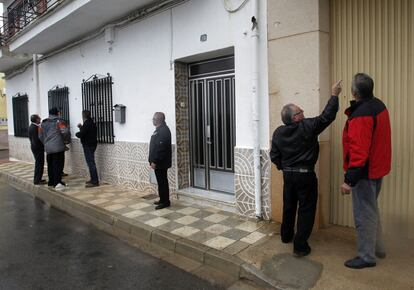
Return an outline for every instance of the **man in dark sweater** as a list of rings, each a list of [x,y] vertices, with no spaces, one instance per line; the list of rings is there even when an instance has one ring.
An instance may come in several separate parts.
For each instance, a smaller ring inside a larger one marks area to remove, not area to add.
[[[151,136],[149,154],[149,162],[151,167],[155,172],[158,185],[158,189],[160,200],[155,202],[156,206],[156,210],[168,207],[170,206],[168,177],[167,174],[168,168],[170,168],[172,164],[171,132],[165,122],[165,115],[161,112],[155,112],[153,119],[153,125],[157,128]]]
[[[90,176],[90,180],[86,182],[86,187],[95,187],[99,186],[99,180],[95,160],[95,156],[94,156],[97,146],[97,128],[95,123],[91,117],[91,112],[85,109],[82,113],[83,121],[83,125],[79,123],[78,127],[80,131],[76,133],[76,137],[80,138],[83,147],[85,159],[89,170]]]
[[[315,217],[318,194],[318,188],[316,175],[314,171],[314,167],[318,159],[319,151],[318,135],[334,121],[339,107],[338,96],[341,91],[340,81],[332,87],[332,95],[323,111],[321,115],[313,118],[305,118],[304,111],[294,104],[289,104],[283,107],[281,114],[282,120],[285,125],[279,127],[273,132],[272,145],[270,155],[272,162],[276,165],[278,170],[283,170],[284,187],[283,192],[283,215],[281,229],[281,238],[283,243],[290,243],[294,238],[294,254],[297,256],[306,256],[312,251],[307,241],[312,231]],[[296,212],[298,216],[297,223],[297,231],[295,236],[294,231]],[[299,209],[297,209],[299,203]]]
[[[37,114],[31,116],[31,124],[29,128],[29,139],[31,144],[31,148],[35,161],[34,175],[33,184],[46,184],[46,180],[42,179],[43,174],[44,170],[44,145],[40,140],[38,135],[39,131],[40,123],[41,119]]]

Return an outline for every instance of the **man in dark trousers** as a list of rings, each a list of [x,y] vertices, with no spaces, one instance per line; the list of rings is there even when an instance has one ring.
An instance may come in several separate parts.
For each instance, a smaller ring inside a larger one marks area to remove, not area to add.
[[[332,94],[322,113],[318,116],[313,118],[305,118],[303,110],[296,105],[292,104],[285,105],[281,112],[282,121],[285,125],[280,126],[274,131],[272,139],[272,146],[270,154],[272,162],[276,165],[278,170],[283,170],[284,187],[283,190],[283,213],[281,229],[281,238],[283,243],[288,243],[294,240],[294,247],[293,251],[295,255],[300,257],[310,254],[311,248],[308,243],[308,239],[312,231],[316,210],[318,194],[318,187],[316,175],[314,169],[319,153],[318,135],[334,121],[339,107],[338,95],[341,91],[340,81],[332,87]],[[297,223],[297,230],[295,236],[294,231],[296,212],[298,216]]]
[[[151,136],[149,152],[149,162],[151,167],[155,172],[158,185],[159,201],[154,202],[156,210],[168,207],[170,206],[168,177],[167,174],[168,168],[170,168],[172,164],[171,132],[165,122],[165,115],[161,112],[156,112],[153,117],[153,125],[157,128]]]
[[[39,132],[39,138],[43,143],[47,155],[48,173],[49,178],[48,185],[52,186],[56,189],[63,189],[67,185],[62,180],[62,174],[64,163],[65,144],[70,143],[71,139],[70,131],[65,122],[61,119],[59,110],[55,107],[54,107],[49,110],[49,118],[43,120]]]
[[[90,176],[90,180],[86,182],[86,187],[95,187],[99,186],[99,180],[95,160],[95,156],[94,156],[97,146],[97,128],[95,123],[91,117],[91,112],[85,109],[82,113],[83,121],[83,125],[78,123],[78,127],[80,131],[76,133],[76,137],[80,138],[83,147],[85,159],[89,170]]]
[[[38,134],[39,134],[39,130],[41,118],[35,114],[30,116],[31,122],[29,129],[29,139],[31,144],[31,148],[35,161],[34,176],[33,183],[37,185],[40,184],[46,184],[46,180],[42,179],[44,170],[44,145],[40,140]]]
[[[346,267],[357,269],[376,266],[376,258],[385,258],[385,250],[383,240],[378,205],[377,201],[380,191],[383,177],[391,171],[391,128],[388,110],[383,102],[373,95],[374,82],[370,76],[364,73],[358,73],[353,77],[351,92],[355,100],[351,102],[351,106],[344,111],[348,117],[343,134],[344,169],[345,175],[341,190],[343,194],[348,194],[352,191],[352,199],[354,218],[357,234],[357,240],[358,256],[345,262]]]

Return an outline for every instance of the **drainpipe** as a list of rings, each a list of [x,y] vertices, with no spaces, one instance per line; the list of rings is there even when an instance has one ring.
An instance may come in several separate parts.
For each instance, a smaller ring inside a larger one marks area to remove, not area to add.
[[[33,77],[35,93],[36,107],[35,106],[36,112],[34,113],[41,115],[40,88],[39,79],[38,60],[38,56],[37,54],[33,54]]]
[[[258,24],[259,4],[259,0],[254,0],[251,2],[252,18],[251,17],[252,25],[252,32],[251,36],[252,44],[252,103],[253,101],[252,110],[252,115],[254,138],[253,150],[254,168],[255,192],[255,214],[258,219],[262,219],[261,196],[261,180],[260,149],[260,116],[259,107],[260,103],[258,91],[259,79],[259,37]]]

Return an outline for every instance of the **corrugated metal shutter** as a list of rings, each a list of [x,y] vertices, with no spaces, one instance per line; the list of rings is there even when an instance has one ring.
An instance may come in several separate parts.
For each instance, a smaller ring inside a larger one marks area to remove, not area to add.
[[[339,188],[343,180],[341,135],[345,120],[344,110],[348,105],[352,97],[350,90],[352,76],[357,72],[365,72],[372,76],[375,82],[374,92],[377,97],[383,100],[389,109],[392,126],[393,157],[391,174],[385,178],[380,200],[380,209],[384,230],[389,233],[401,233],[406,236],[414,237],[414,82],[414,1],[410,0],[331,0],[331,7],[332,80],[342,79],[344,88],[340,106],[341,111],[332,128],[331,166],[333,172],[331,222],[338,225],[353,226],[351,196],[342,197]]]

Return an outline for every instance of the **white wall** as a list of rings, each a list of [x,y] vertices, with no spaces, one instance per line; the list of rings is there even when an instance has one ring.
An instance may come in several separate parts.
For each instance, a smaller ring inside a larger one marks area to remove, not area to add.
[[[250,84],[251,72],[251,24],[250,4],[246,5],[243,9],[234,14],[226,13],[221,0],[193,0],[167,11],[165,11],[136,23],[116,30],[115,39],[112,52],[109,52],[103,36],[54,56],[39,64],[42,117],[47,117],[47,91],[56,85],[67,85],[70,91],[70,115],[72,127],[81,121],[81,82],[93,74],[102,74],[111,73],[114,81],[113,92],[113,104],[121,103],[127,106],[126,123],[122,125],[115,123],[115,141],[148,142],[153,129],[151,119],[154,111],[164,111],[173,135],[173,143],[175,143],[175,115],[174,72],[170,68],[171,54],[173,60],[228,47],[234,46],[236,75],[236,142],[238,147],[252,147],[251,104]],[[267,50],[266,27],[266,7],[262,6],[260,22],[260,72],[261,78],[260,82],[261,112],[262,121],[261,136],[262,148],[268,148],[268,127]],[[17,92],[26,90],[30,99],[35,97],[32,83],[32,70],[28,68],[26,72],[8,80],[8,95],[11,96]],[[200,34],[208,34],[207,42],[200,42]],[[173,24],[172,43],[170,26],[171,16]],[[35,107],[30,105],[29,112],[34,113]],[[13,126],[9,126],[9,134],[13,134]],[[265,1],[260,1],[260,5],[265,5]]]
[[[29,108],[29,114],[33,114],[36,109],[36,105],[34,85],[33,78],[33,71],[31,66],[26,71],[26,72],[6,81],[7,95],[7,101],[8,123],[8,129],[9,135],[14,135],[13,110],[12,101],[12,97],[18,93],[23,94],[28,94],[29,100],[28,104]]]

